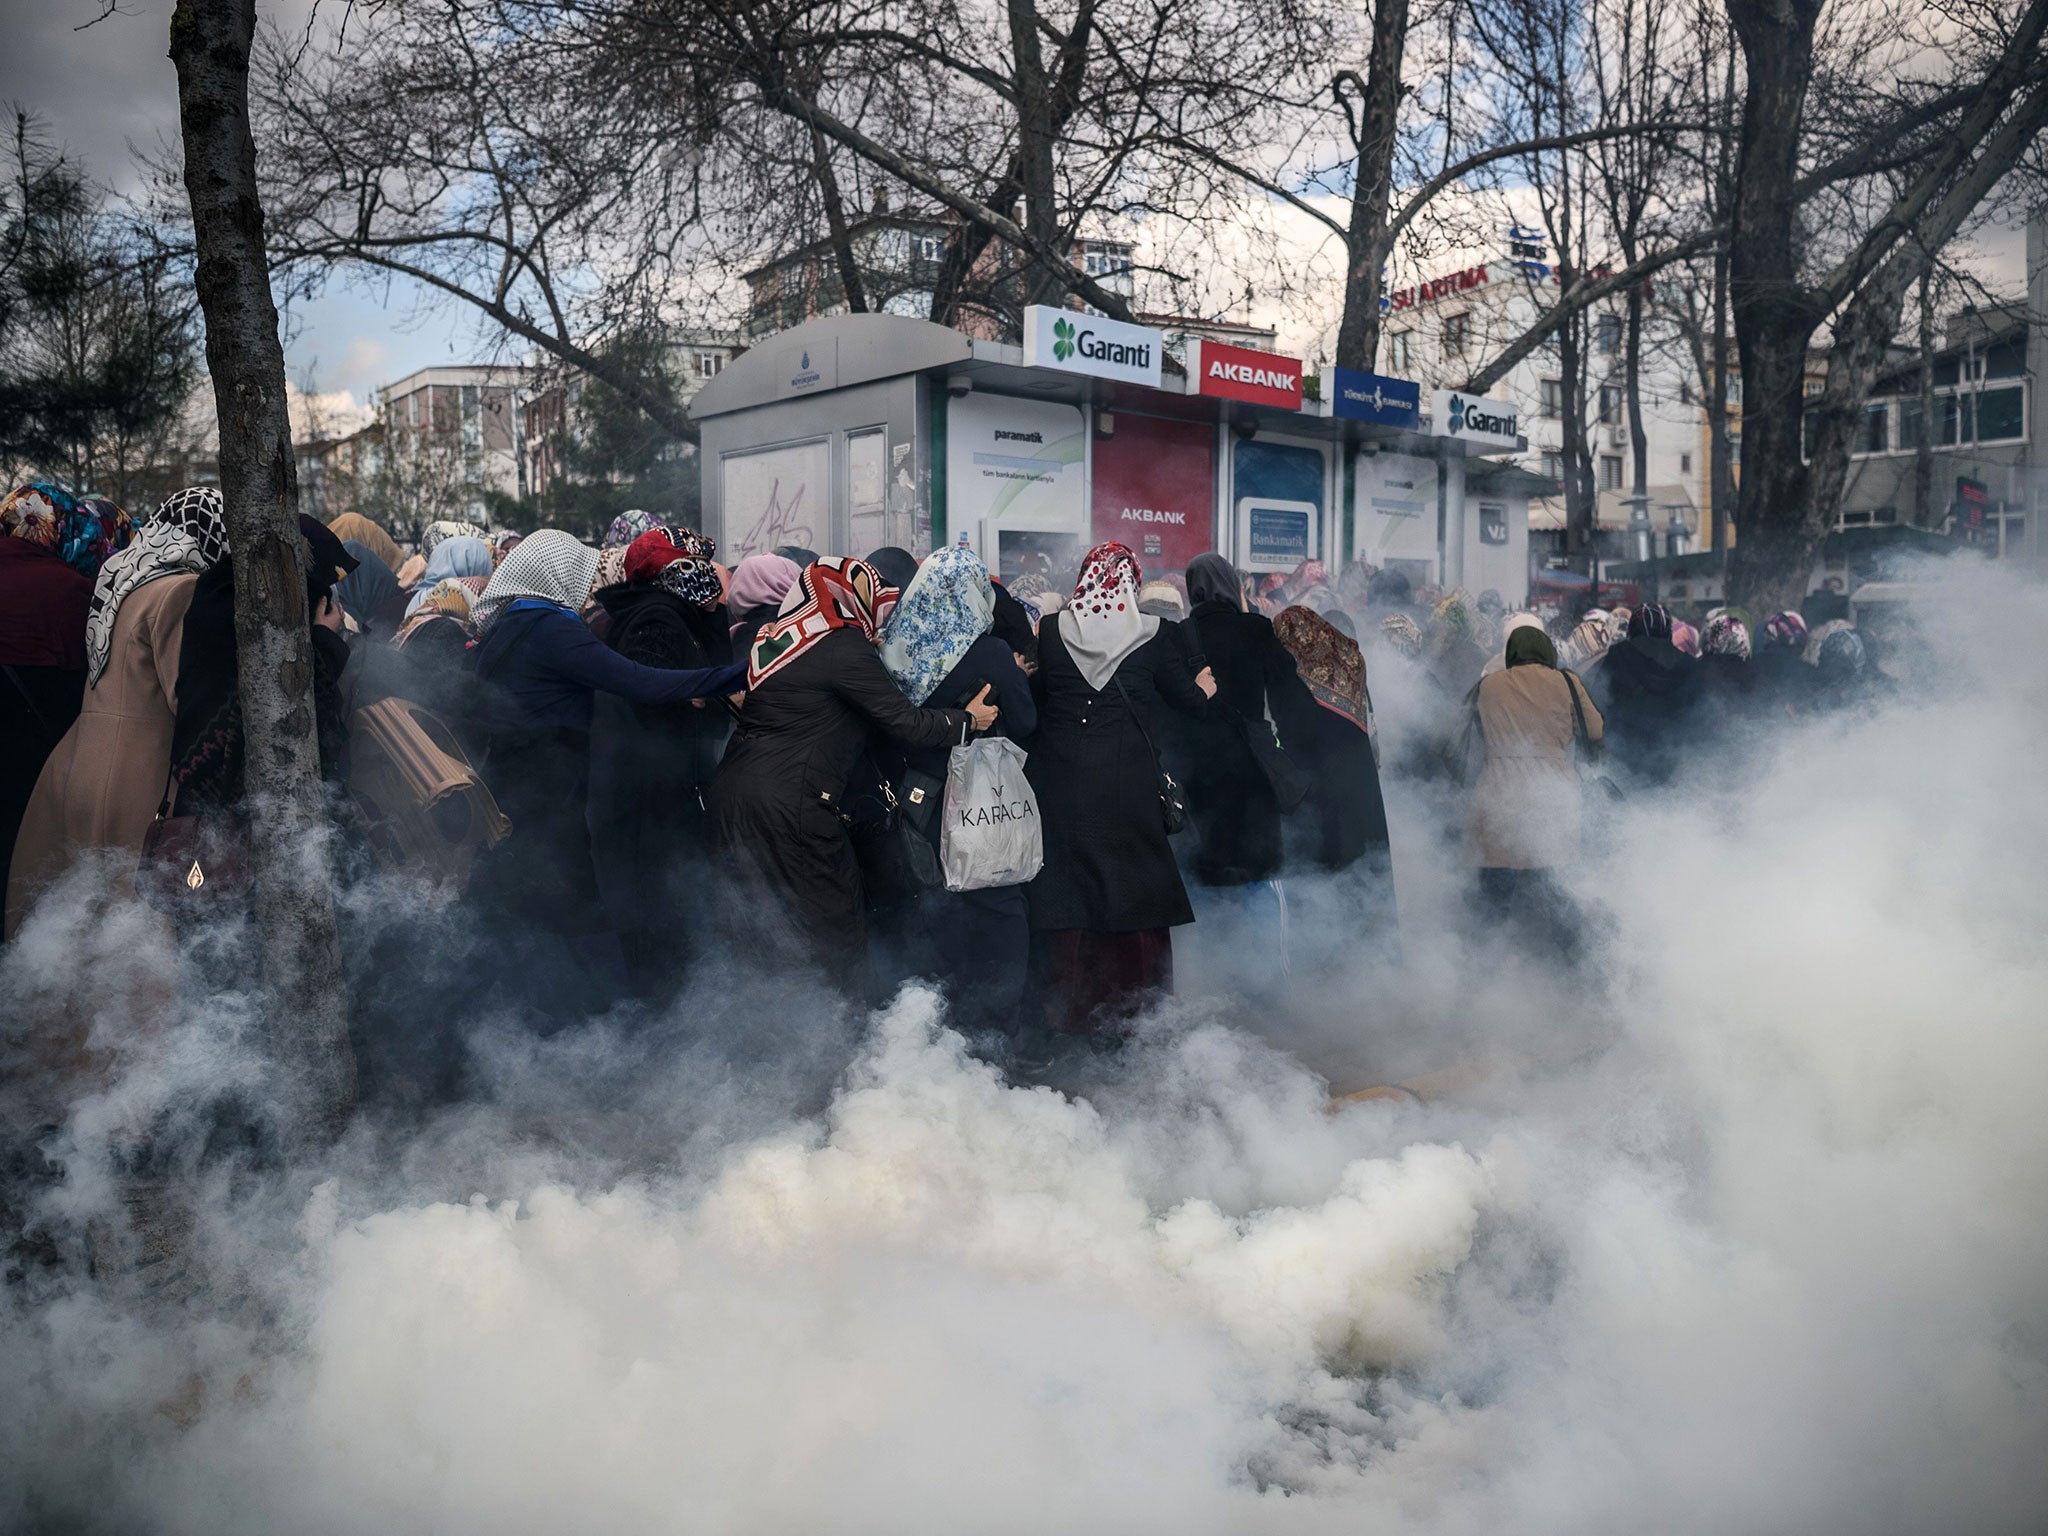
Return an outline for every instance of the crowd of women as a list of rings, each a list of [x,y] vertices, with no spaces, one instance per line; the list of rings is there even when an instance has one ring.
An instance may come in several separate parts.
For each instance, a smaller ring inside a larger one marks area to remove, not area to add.
[[[1254,935],[1262,964],[1285,973],[1288,877],[1344,881],[1358,928],[1390,941],[1397,921],[1368,657],[1438,696],[1446,727],[1409,736],[1402,772],[1453,776],[1468,787],[1464,842],[1481,902],[1558,925],[1550,872],[1581,857],[1582,765],[1608,740],[1622,784],[1667,783],[1690,745],[1744,713],[1811,711],[1880,687],[1854,629],[1776,614],[1755,636],[1744,614],[1718,610],[1697,633],[1658,606],[1587,612],[1559,643],[1535,614],[1509,614],[1492,594],[1413,592],[1399,576],[1355,564],[1333,583],[1318,565],[1251,581],[1216,554],[1148,582],[1128,547],[1092,549],[1070,586],[1038,571],[1005,587],[965,545],[848,558],[789,548],[722,566],[710,537],[631,511],[593,548],[558,529],[521,536],[457,521],[428,523],[410,552],[364,517],[303,518],[318,737],[344,847],[343,878],[371,865],[348,794],[351,719],[394,698],[436,717],[509,819],[510,833],[481,853],[457,904],[479,936],[466,994],[545,1020],[587,1015],[628,994],[659,1002],[720,965],[820,977],[846,997],[874,998],[910,975],[942,981],[961,1025],[1028,1061],[1061,1037],[1104,1038],[1174,982],[1174,930],[1192,923]],[[218,491],[195,486],[138,523],[113,505],[36,483],[0,505],[0,831],[9,936],[90,859],[108,873],[100,899],[124,900],[153,817],[200,814],[231,827],[244,813],[232,557]],[[907,815],[908,785],[943,784],[952,749],[994,732],[1025,749],[1044,862],[1027,883],[956,892],[919,877],[908,838],[936,838],[936,822]],[[431,959],[398,945],[378,966],[403,997]]]

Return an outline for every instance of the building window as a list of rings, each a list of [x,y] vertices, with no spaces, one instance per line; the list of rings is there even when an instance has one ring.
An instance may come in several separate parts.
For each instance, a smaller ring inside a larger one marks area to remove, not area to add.
[[[1878,402],[1866,406],[1859,424],[1853,451],[1858,454],[1874,454],[1886,452],[1889,447],[1889,408],[1886,403]]]
[[[1446,357],[1459,357],[1465,353],[1470,337],[1470,314],[1466,312],[1446,315],[1443,320],[1443,350]]]
[[[1622,331],[1622,321],[1619,315],[1604,314],[1597,317],[1595,336],[1596,350],[1603,355],[1614,355],[1619,351]]]
[[[2024,422],[2024,386],[2014,386],[1984,390],[1977,396],[1976,415],[1977,441],[1984,443],[2021,440],[2025,435]]]
[[[1619,386],[1609,385],[1600,386],[1598,399],[1599,423],[1603,425],[1613,425],[1621,420],[1621,390]]]
[[[1386,366],[1397,374],[1405,374],[1411,366],[1411,332],[1404,330],[1391,332],[1386,338]]]
[[[1556,379],[1541,379],[1539,383],[1539,413],[1543,418],[1556,419],[1562,416],[1562,398],[1561,381]]]
[[[1565,473],[1561,452],[1546,452],[1541,455],[1541,465],[1540,472],[1543,477],[1549,480],[1561,482]]]
[[[1622,459],[1615,455],[1603,455],[1600,459],[1600,484],[1602,489],[1619,489],[1622,485]]]
[[[942,240],[939,236],[927,235],[919,238],[917,245],[918,259],[927,262],[936,262],[941,259],[943,252]]]
[[[1692,473],[1693,462],[1691,453],[1680,453],[1680,475],[1688,475]]]
[[[1822,393],[1824,386],[1824,379],[1809,377],[1803,381],[1803,394],[1807,397],[1815,397]]]
[[[1679,398],[1682,405],[1691,405],[1695,403],[1694,392],[1689,380],[1681,380],[1679,387]]]

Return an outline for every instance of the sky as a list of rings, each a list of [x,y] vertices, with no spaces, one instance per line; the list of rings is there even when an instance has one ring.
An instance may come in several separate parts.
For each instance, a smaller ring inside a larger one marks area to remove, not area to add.
[[[40,118],[48,135],[117,194],[133,191],[139,180],[132,149],[150,147],[176,126],[176,79],[166,51],[171,0],[114,0],[118,9],[97,22],[104,0],[0,0],[0,38],[6,38],[12,70],[0,100]],[[286,314],[288,375],[297,392],[320,397],[331,422],[367,405],[377,388],[427,365],[488,359],[497,351],[497,335],[454,306],[424,303],[416,286],[402,282],[370,286],[338,280],[317,299],[292,305]],[[1281,350],[1324,356],[1334,335],[1335,303],[1314,296],[1285,303],[1258,301],[1246,317],[1277,326]],[[1991,232],[1978,242],[1972,266],[1995,293],[2022,291],[2024,242],[2018,228]],[[1273,226],[1296,251],[1321,242],[1324,231],[1305,217],[1277,205],[1270,213]],[[258,0],[263,17],[297,29],[323,3],[331,15],[341,0]],[[1465,262],[1445,257],[1448,270]]]

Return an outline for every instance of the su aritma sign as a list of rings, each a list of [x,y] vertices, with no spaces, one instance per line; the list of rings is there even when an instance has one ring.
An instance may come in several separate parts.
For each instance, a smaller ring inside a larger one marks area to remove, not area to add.
[[[1194,338],[1188,342],[1188,371],[1196,393],[1298,411],[1302,401],[1302,362],[1295,358]]]

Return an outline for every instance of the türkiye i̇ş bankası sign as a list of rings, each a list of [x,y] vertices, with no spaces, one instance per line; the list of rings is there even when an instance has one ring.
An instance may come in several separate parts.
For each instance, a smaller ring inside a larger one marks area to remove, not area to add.
[[[1201,339],[1191,339],[1188,344],[1188,372],[1199,394],[1289,409],[1300,409],[1302,394],[1302,364],[1300,360]]]
[[[1333,416],[1407,430],[1416,430],[1420,423],[1420,384],[1342,367],[1329,367],[1324,372],[1323,394]]]
[[[1511,403],[1489,400],[1458,391],[1438,390],[1432,393],[1432,429],[1437,436],[1514,448],[1519,442],[1518,408]]]
[[[1023,354],[1027,364],[1157,388],[1161,380],[1163,337],[1149,328],[1049,306],[1027,306],[1024,317]]]

